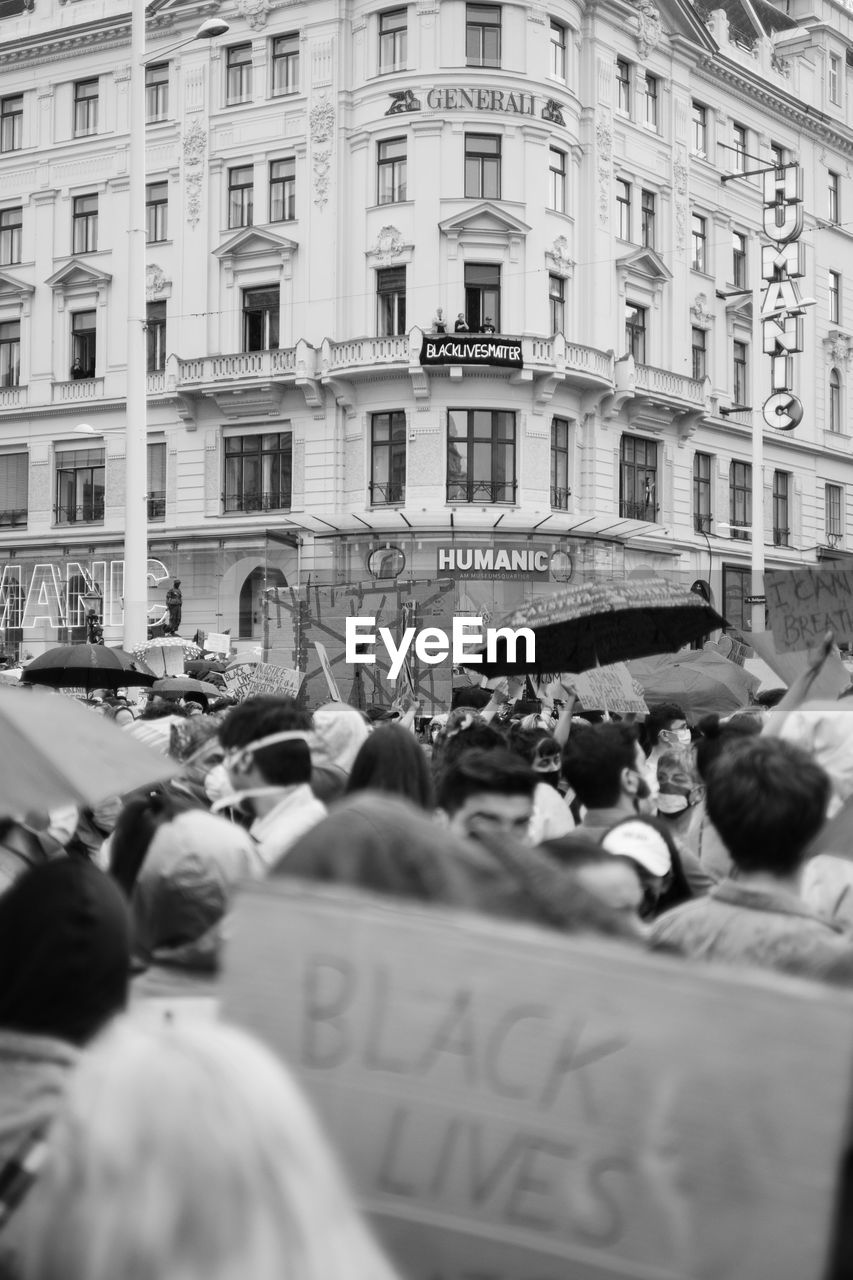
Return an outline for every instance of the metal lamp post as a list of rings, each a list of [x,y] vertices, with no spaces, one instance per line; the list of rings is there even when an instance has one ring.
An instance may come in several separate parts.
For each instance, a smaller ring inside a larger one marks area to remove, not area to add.
[[[103,644],[103,629],[100,616],[100,610],[103,602],[101,594],[98,590],[91,590],[81,595],[80,599],[85,611],[86,643]]]
[[[124,579],[124,612],[123,647],[129,652],[147,639],[147,560],[147,436],[146,301],[145,166],[145,0],[132,0],[131,24],[128,259],[127,299],[127,345]],[[170,52],[197,39],[212,39],[228,31],[229,24],[219,19],[207,19],[192,36],[164,52]]]

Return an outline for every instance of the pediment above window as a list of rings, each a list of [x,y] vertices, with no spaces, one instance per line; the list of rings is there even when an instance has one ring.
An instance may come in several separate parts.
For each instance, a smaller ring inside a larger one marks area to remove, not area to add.
[[[27,304],[35,291],[33,286],[4,271],[0,271],[0,304],[7,304],[14,303]]]
[[[510,248],[510,260],[515,261],[525,238],[531,229],[530,225],[489,201],[483,201],[477,205],[440,222],[439,229],[448,241],[448,252],[451,259],[455,257],[457,246],[477,245],[506,246]]]
[[[735,298],[726,304],[727,321],[732,324],[744,327],[751,327],[753,314],[753,303],[750,295]]]
[[[46,283],[53,291],[62,293],[99,291],[107,286],[112,278],[111,274],[98,270],[80,259],[72,258],[64,266],[47,278]]]
[[[673,276],[663,259],[657,252],[649,248],[640,248],[618,259],[616,263],[620,273],[624,273],[625,277],[634,280],[640,279],[652,284],[657,283],[662,284],[672,280]]]
[[[245,269],[259,268],[268,273],[277,269],[280,275],[287,279],[291,277],[293,257],[299,246],[288,238],[263,229],[251,227],[242,229],[212,253],[222,262],[226,272],[226,282],[231,283],[234,271],[241,272]]]

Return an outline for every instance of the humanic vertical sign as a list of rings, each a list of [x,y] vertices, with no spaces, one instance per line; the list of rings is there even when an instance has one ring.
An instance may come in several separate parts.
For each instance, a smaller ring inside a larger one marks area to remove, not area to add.
[[[847,1142],[853,1036],[851,997],[790,980],[650,956],[635,948],[274,877],[241,893],[232,918],[222,989],[224,1017],[251,1029],[276,1050],[303,1081],[383,1238],[410,1280],[765,1280],[815,1280],[822,1275],[830,1236],[839,1158]]]
[[[799,238],[803,228],[802,170],[796,165],[787,165],[763,173],[764,201],[763,227],[765,235],[775,243],[762,247],[762,279],[765,283],[761,301],[763,352],[770,356],[772,393],[763,406],[764,421],[772,428],[786,431],[795,428],[803,417],[803,404],[791,391],[793,383],[793,354],[803,350],[803,312],[807,302],[801,298],[796,280],[805,274],[805,252]]]

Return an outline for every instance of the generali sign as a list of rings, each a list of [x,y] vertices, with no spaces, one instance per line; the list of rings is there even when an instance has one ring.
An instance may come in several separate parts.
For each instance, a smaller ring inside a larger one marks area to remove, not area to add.
[[[438,112],[459,110],[493,112],[517,116],[538,117],[549,123],[565,126],[561,105],[552,98],[540,99],[533,93],[482,86],[474,87],[453,86],[429,89],[425,95],[426,109]],[[390,91],[392,103],[385,112],[386,116],[420,111],[424,106],[414,90],[408,89],[401,91]]]

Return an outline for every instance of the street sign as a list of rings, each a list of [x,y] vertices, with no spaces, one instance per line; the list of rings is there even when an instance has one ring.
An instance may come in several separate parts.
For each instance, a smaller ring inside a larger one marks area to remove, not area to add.
[[[744,597],[744,603],[749,605],[762,604],[766,604],[766,595],[752,595]]]

